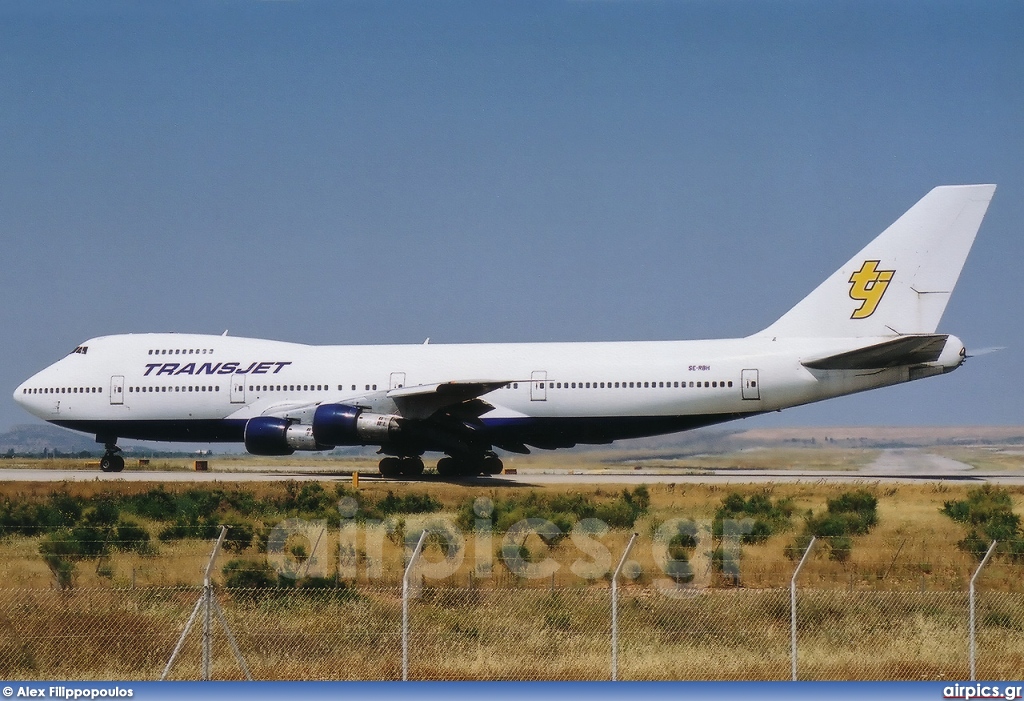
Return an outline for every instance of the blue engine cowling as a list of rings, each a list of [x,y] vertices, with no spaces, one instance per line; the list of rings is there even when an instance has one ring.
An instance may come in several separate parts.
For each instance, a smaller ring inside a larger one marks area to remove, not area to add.
[[[244,444],[247,451],[255,455],[278,456],[290,455],[297,450],[322,450],[332,448],[334,445],[322,444],[314,439],[311,426],[289,422],[287,419],[267,416],[253,417],[247,421],[244,431]]]
[[[368,412],[358,407],[342,404],[323,404],[316,409],[312,424],[312,436],[319,443],[334,445],[363,445],[382,444],[395,437],[400,428],[398,416]]]

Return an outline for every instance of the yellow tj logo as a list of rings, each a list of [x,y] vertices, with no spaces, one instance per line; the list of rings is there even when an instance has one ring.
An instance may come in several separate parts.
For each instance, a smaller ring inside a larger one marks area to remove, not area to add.
[[[860,269],[852,274],[850,279],[851,287],[849,295],[853,299],[862,303],[852,314],[851,319],[861,319],[869,317],[874,313],[886,290],[895,272],[894,270],[877,270],[880,260],[867,260],[862,265]]]

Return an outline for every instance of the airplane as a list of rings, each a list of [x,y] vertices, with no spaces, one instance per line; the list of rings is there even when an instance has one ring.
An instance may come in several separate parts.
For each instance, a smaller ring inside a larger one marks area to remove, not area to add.
[[[378,446],[382,477],[422,475],[424,453],[442,453],[435,470],[444,477],[499,474],[504,467],[497,451],[517,453],[673,433],[947,373],[961,366],[969,354],[956,336],[935,332],[995,190],[995,185],[937,186],[776,322],[746,338],[688,341],[527,343],[318,346],[227,336],[162,333],[112,335],[90,339],[19,386],[13,398],[30,413],[52,424],[91,434],[106,448],[99,467],[108,473],[124,470],[118,439],[242,443],[250,454],[273,457],[345,446]]]

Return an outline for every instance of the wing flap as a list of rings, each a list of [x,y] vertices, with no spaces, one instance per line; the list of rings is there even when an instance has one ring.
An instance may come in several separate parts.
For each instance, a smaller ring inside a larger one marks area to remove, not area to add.
[[[882,369],[907,365],[937,362],[947,342],[948,335],[938,334],[926,334],[901,337],[862,348],[817,359],[801,362],[806,368],[822,370],[857,370]]]
[[[464,405],[467,411],[477,417],[494,408],[479,397],[508,384],[512,380],[473,380],[471,381],[454,381],[398,388],[387,392],[387,398],[393,400],[403,417],[411,419],[427,419],[439,410]]]

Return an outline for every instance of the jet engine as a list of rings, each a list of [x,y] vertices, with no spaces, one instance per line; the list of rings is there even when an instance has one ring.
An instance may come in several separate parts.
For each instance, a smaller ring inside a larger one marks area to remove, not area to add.
[[[318,407],[315,412],[312,424],[312,436],[318,443],[334,445],[364,445],[383,444],[394,438],[400,429],[399,417],[395,415],[368,412],[358,407],[342,404],[326,404]]]
[[[244,444],[247,451],[255,455],[278,456],[290,455],[297,450],[324,450],[334,446],[319,443],[315,440],[311,426],[289,422],[287,419],[267,416],[253,417],[247,421],[244,431]]]

